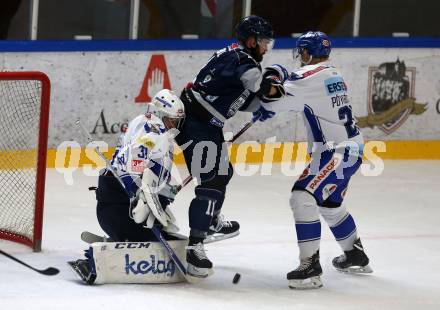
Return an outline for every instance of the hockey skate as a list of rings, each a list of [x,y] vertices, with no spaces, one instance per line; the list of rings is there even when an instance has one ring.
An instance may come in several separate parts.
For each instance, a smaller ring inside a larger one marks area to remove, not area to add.
[[[205,239],[203,243],[210,243],[227,239],[232,238],[239,235],[239,230],[240,226],[237,221],[229,221],[225,220],[223,215],[219,213],[219,215],[213,218],[211,225],[209,228],[208,235]]]
[[[310,257],[304,258],[306,259],[301,259],[300,266],[296,269],[292,271],[287,274],[287,278],[289,281],[289,287],[292,289],[308,289],[319,288],[323,286],[320,277],[322,274],[322,269],[319,260],[319,250],[315,254]]]
[[[88,259],[79,259],[75,261],[71,261],[67,262],[68,264],[79,278],[84,282],[89,285],[93,284],[96,278],[96,274],[95,273],[91,271]]]
[[[198,278],[205,278],[213,274],[213,270],[212,269],[213,265],[206,255],[204,248],[204,245],[201,241],[196,243],[191,242],[191,238],[189,244],[186,248],[187,252],[186,259],[188,264],[187,271],[189,275]]]
[[[338,271],[350,273],[372,273],[373,271],[369,265],[369,259],[365,253],[360,239],[357,239],[353,245],[353,249],[349,251],[345,251],[344,254],[334,258],[332,262],[333,265]]]

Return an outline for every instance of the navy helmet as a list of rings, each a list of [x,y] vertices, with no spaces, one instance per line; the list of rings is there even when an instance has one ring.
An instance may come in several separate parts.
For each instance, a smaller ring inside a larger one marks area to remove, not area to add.
[[[240,21],[236,27],[236,36],[239,41],[244,42],[250,37],[254,37],[258,39],[273,39],[274,33],[271,24],[264,19],[258,16],[251,15],[244,18]]]
[[[329,37],[325,33],[317,31],[316,32],[310,31],[303,34],[297,39],[296,46],[296,53],[302,54],[303,49],[306,49],[310,55],[311,55],[315,58],[328,57],[331,51],[331,43]]]

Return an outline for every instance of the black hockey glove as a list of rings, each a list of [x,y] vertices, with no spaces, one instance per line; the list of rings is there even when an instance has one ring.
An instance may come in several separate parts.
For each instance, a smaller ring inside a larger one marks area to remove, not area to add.
[[[272,75],[275,75],[283,83],[289,78],[289,74],[286,68],[282,67],[281,65],[275,64],[265,68],[264,71],[263,75],[264,77]]]
[[[286,68],[278,64],[274,64],[265,68],[263,74],[263,79],[260,87],[259,98],[264,102],[270,102],[275,101],[280,99],[286,95],[285,89],[283,85],[285,81],[289,78],[289,74]],[[271,94],[271,90],[275,87],[275,93]]]
[[[286,93],[286,92],[283,85],[283,81],[277,76],[272,74],[267,74],[269,75],[263,75],[263,77],[262,81],[260,85],[260,89],[258,94],[260,99],[264,102],[269,102],[276,101],[284,97]],[[273,93],[273,88],[275,89],[275,93]],[[269,73],[271,72],[266,72]]]

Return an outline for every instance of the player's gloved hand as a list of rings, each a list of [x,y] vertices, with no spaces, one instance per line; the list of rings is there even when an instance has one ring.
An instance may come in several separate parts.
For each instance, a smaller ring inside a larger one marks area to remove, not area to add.
[[[253,112],[253,122],[258,121],[256,120],[263,122],[275,116],[276,113],[272,111],[267,110],[262,106],[260,106],[259,110],[258,110],[255,112]]]
[[[286,94],[285,88],[284,88],[282,80],[281,80],[275,75],[269,75],[264,77],[260,85],[259,95],[260,99],[264,102],[270,102],[278,100],[285,96]]]
[[[149,217],[154,217],[146,201],[143,191],[139,191],[138,197],[132,200],[131,203],[131,216],[136,223],[143,223],[143,222],[148,220]],[[154,223],[154,218],[153,221]]]
[[[260,85],[259,95],[260,99],[264,102],[270,102],[278,100],[284,97],[286,93],[283,83],[287,80],[289,76],[288,72],[285,68],[280,65],[275,64],[264,69],[262,81]]]
[[[273,75],[277,76],[279,80],[283,83],[289,78],[289,74],[286,68],[278,64],[274,64],[274,65],[269,66],[264,69],[263,76],[264,77],[268,76]]]

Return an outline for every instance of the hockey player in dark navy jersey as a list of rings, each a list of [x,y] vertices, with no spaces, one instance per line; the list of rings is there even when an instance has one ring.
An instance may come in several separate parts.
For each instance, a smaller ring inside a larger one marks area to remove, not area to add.
[[[255,16],[248,16],[241,20],[236,28],[238,43],[227,47],[216,52],[199,72],[193,82],[182,91],[181,99],[185,106],[186,116],[184,124],[179,128],[180,132],[176,139],[177,143],[182,147],[188,169],[193,177],[197,178],[198,184],[195,189],[195,197],[192,201],[189,208],[189,219],[190,233],[187,251],[188,272],[195,276],[206,277],[212,273],[212,263],[205,254],[204,245],[212,234],[223,235],[224,238],[236,236],[239,232],[239,223],[235,221],[226,221],[221,214],[222,205],[225,198],[226,187],[233,174],[233,168],[229,160],[222,129],[225,121],[235,115],[237,111],[256,111],[260,105],[260,100],[267,101],[284,96],[285,92],[279,80],[269,73],[263,75],[260,63],[263,59],[263,55],[273,47],[273,31],[271,25],[261,17]]]

